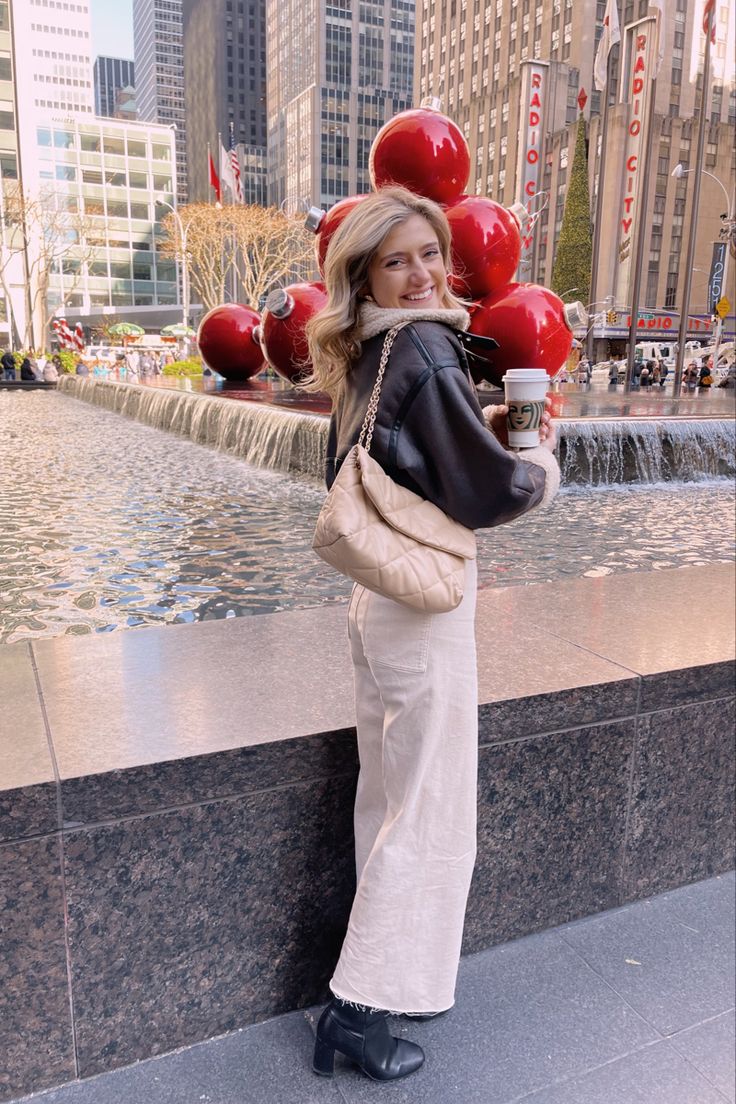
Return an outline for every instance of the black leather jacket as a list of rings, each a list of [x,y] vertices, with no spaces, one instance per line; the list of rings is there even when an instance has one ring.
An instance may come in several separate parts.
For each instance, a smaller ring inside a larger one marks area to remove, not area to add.
[[[545,470],[505,449],[487,427],[469,373],[465,351],[457,333],[442,322],[421,320],[404,327],[395,339],[383,381],[370,453],[395,481],[436,504],[451,517],[471,529],[492,527],[514,519],[539,503],[545,491]],[[351,368],[333,408],[328,437],[326,479],[330,488],[345,456],[357,441],[379,365],[385,332],[363,341],[361,354]]]

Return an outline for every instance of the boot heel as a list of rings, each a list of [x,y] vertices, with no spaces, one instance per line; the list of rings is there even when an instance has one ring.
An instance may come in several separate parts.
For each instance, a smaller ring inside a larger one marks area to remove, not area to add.
[[[315,1047],[313,1063],[313,1071],[321,1076],[332,1077],[334,1073],[334,1069],[335,1049],[318,1038],[315,1043]]]

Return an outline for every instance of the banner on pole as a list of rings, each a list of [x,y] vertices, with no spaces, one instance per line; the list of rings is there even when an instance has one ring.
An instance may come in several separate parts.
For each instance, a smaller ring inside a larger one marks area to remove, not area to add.
[[[546,127],[547,89],[549,73],[549,62],[529,62],[521,62],[520,137],[516,176],[518,201],[529,209],[534,209],[533,201],[539,191],[544,153]],[[517,276],[522,281],[531,279],[534,229],[537,219],[531,218],[522,234],[522,249]]]
[[[652,82],[655,76],[657,63],[657,20],[649,17],[625,27],[625,78],[621,83],[621,98],[628,106],[623,165],[623,184],[618,226],[615,302],[621,304],[631,301],[632,283],[632,269],[639,218],[646,217],[645,197],[641,193],[641,181],[644,174],[645,159],[650,155],[647,128]]]
[[[713,248],[708,287],[708,306],[711,312],[715,311],[717,303],[721,300],[726,290],[724,284],[724,273],[728,243],[723,241],[713,243]]]

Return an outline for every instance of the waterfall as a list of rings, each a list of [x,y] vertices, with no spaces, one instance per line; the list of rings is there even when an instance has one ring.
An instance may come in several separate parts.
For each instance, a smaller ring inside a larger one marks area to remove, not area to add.
[[[61,377],[57,388],[63,393],[237,456],[257,466],[323,478],[328,421],[325,416],[284,410],[267,404],[232,400],[205,394],[162,389],[66,375]],[[563,483],[605,485],[635,482],[695,481],[736,474],[736,437],[733,419],[666,419],[576,420],[558,422],[559,451]]]
[[[736,437],[734,421],[724,419],[598,420],[559,422],[560,458],[563,483],[582,483],[592,485],[607,485],[633,482],[648,483],[664,481],[696,481],[721,476],[732,476],[736,471]]]
[[[323,478],[328,421],[325,417],[283,410],[269,405],[230,400],[204,394],[145,387],[102,380],[65,375],[59,379],[58,389],[68,395],[135,419],[156,428],[185,436],[195,442],[237,455],[255,466],[308,475],[318,479]]]

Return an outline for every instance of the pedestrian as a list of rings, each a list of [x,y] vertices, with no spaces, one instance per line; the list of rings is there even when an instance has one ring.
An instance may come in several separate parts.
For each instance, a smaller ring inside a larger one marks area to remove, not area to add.
[[[80,376],[85,377],[89,376],[89,367],[81,356],[77,360],[75,367],[75,371],[76,375]]]
[[[618,364],[616,360],[612,359],[609,364],[608,374],[609,388],[616,388],[618,384]]]
[[[660,386],[661,384],[661,373],[660,362],[653,362],[653,366],[651,374],[651,386],[657,385]]]
[[[360,769],[354,816],[357,889],[342,950],[330,984],[332,996],[317,1025],[314,1071],[331,1075],[336,1050],[350,1057],[369,1077],[386,1082],[412,1073],[425,1059],[417,1044],[390,1036],[388,1014],[431,1017],[453,1005],[465,910],[476,851],[477,687],[474,629],[476,566],[467,560],[463,601],[449,613],[425,614],[357,584],[353,586],[347,619],[353,664]],[[325,269],[327,305],[308,325],[309,352],[314,369],[306,388],[330,392],[334,400],[327,445],[327,484],[331,486],[343,461],[356,443],[376,380],[387,331],[409,322],[395,337],[378,402],[370,455],[394,479],[472,530],[512,520],[553,496],[560,476],[553,450],[557,439],[546,409],[542,417],[541,445],[517,454],[505,448],[505,405],[483,414],[469,376],[466,355],[457,333],[468,329],[469,315],[447,287],[451,260],[449,225],[437,204],[393,186],[370,195],[347,216],[332,239]]]
[[[683,386],[690,390],[695,390],[699,376],[699,369],[695,360],[691,360],[688,364],[685,370],[683,382]]]
[[[8,349],[0,359],[0,365],[2,365],[5,380],[16,380],[16,364],[14,355],[11,350]]]
[[[44,368],[43,375],[44,382],[58,382],[60,372],[57,363],[61,364],[60,358],[55,356],[52,360],[47,362]]]
[[[660,371],[660,376],[659,383],[660,389],[663,389],[667,378],[669,373],[669,369],[664,359],[660,359],[659,363]]]
[[[650,382],[650,370],[649,363],[643,363],[639,375],[639,382],[640,386],[645,388],[649,386]]]
[[[713,383],[713,379],[710,368],[707,362],[700,367],[698,374],[698,387],[702,389],[707,389],[711,387]]]
[[[35,381],[36,377],[30,358],[27,355],[22,361],[20,369],[20,379],[23,381]]]

